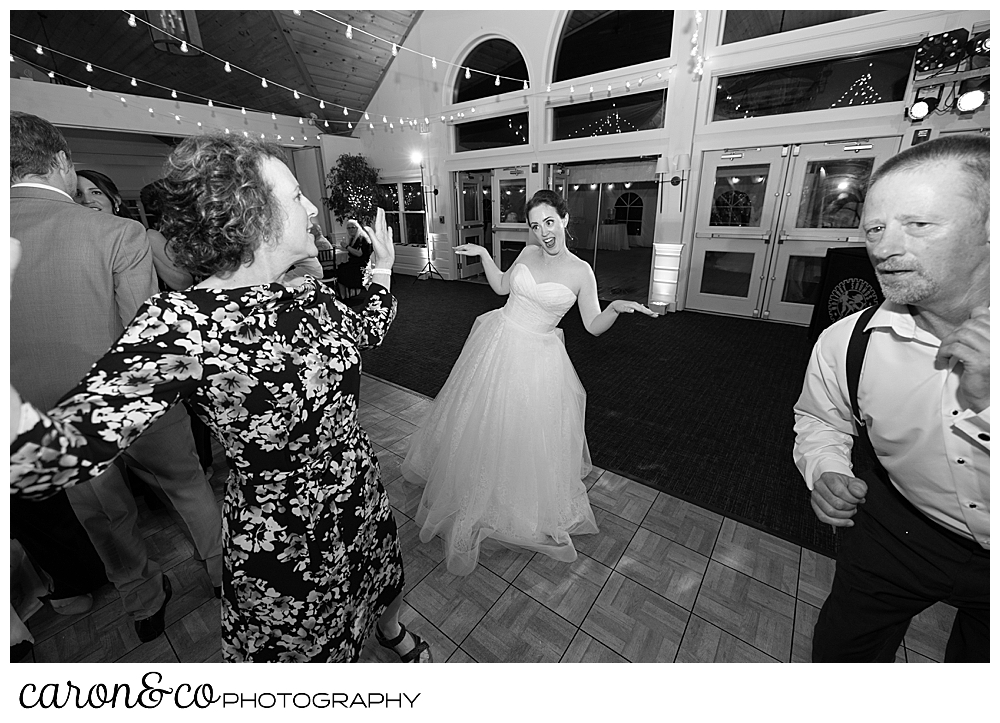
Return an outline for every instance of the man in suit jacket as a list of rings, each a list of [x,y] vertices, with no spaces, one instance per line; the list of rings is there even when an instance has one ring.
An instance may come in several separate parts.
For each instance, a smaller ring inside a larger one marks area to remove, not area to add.
[[[136,222],[75,204],[76,178],[69,147],[61,133],[47,121],[27,113],[11,112],[11,235],[21,241],[22,258],[11,288],[11,380],[25,398],[45,410],[76,385],[92,364],[110,348],[143,303],[158,290],[144,226]],[[154,639],[162,633],[170,585],[157,563],[148,557],[146,545],[137,526],[138,511],[119,467],[114,466],[95,480],[66,490],[71,504],[98,551],[142,642]],[[159,486],[180,514],[215,587],[221,586],[221,519],[218,506],[198,462],[184,410],[179,404],[145,433],[126,454],[148,480]]]

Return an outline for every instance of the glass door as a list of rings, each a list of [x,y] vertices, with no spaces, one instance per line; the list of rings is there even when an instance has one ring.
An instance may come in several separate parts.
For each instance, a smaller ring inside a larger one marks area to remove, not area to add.
[[[461,172],[456,174],[456,186],[458,217],[458,244],[478,244],[492,250],[492,245],[487,238],[486,213],[492,205],[483,189],[489,189],[490,177],[489,172]],[[459,278],[464,279],[474,277],[484,273],[482,263],[478,257],[456,255],[456,264]]]
[[[760,298],[772,245],[774,217],[790,150],[789,145],[727,149],[705,153],[692,256],[691,279],[686,301],[688,308],[751,317],[761,316]]]
[[[865,242],[860,227],[866,185],[873,170],[899,150],[899,137],[723,150],[705,153],[687,303],[688,308],[808,325],[820,285],[823,261],[829,248]]]
[[[779,321],[808,325],[819,290],[823,260],[829,248],[865,243],[860,226],[867,184],[873,170],[899,150],[899,138],[877,138],[837,142],[792,145],[790,168],[786,176],[777,228],[777,237],[767,277],[766,292],[762,301],[763,317]]]

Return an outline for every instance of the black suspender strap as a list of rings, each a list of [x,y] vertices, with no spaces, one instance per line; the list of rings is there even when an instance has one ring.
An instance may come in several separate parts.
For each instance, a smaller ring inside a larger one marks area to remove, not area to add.
[[[864,310],[857,319],[848,345],[846,357],[846,370],[848,393],[852,407],[852,412],[859,435],[867,438],[867,429],[859,410],[858,395],[859,381],[870,335],[865,329],[879,307],[871,306]]]

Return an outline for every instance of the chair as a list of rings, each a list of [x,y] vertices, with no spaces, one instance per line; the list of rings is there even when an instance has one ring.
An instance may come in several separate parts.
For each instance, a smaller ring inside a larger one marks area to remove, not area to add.
[[[319,250],[318,255],[318,259],[323,270],[323,280],[334,279],[336,275],[336,253],[334,249]]]

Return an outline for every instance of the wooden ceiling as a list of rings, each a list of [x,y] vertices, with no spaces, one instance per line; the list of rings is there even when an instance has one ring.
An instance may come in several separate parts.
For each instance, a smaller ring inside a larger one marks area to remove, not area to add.
[[[107,91],[166,98],[175,89],[179,100],[202,103],[207,101],[297,117],[315,118],[318,131],[350,135],[345,120],[355,122],[368,106],[393,58],[390,43],[403,45],[421,10],[320,10],[333,21],[313,11],[246,11],[197,10],[195,15],[204,53],[174,54],[155,48],[151,31],[142,21],[145,11],[133,11],[139,19],[135,28],[128,26],[126,13],[114,10],[44,11],[11,10],[10,14],[11,54],[47,71],[55,71],[56,81],[75,86],[90,84]],[[58,52],[37,55],[34,48],[37,43]],[[230,63],[234,71],[226,73],[222,64],[208,53]],[[299,99],[279,85],[299,91]],[[86,72],[85,62],[92,63],[95,72]],[[259,76],[268,79],[268,88],[262,87]],[[353,38],[346,38],[347,25],[351,25]],[[139,82],[135,88],[130,85],[132,76]],[[318,99],[324,100],[325,108],[319,108]],[[123,74],[105,72],[97,66]],[[240,67],[255,75],[238,71]]]

